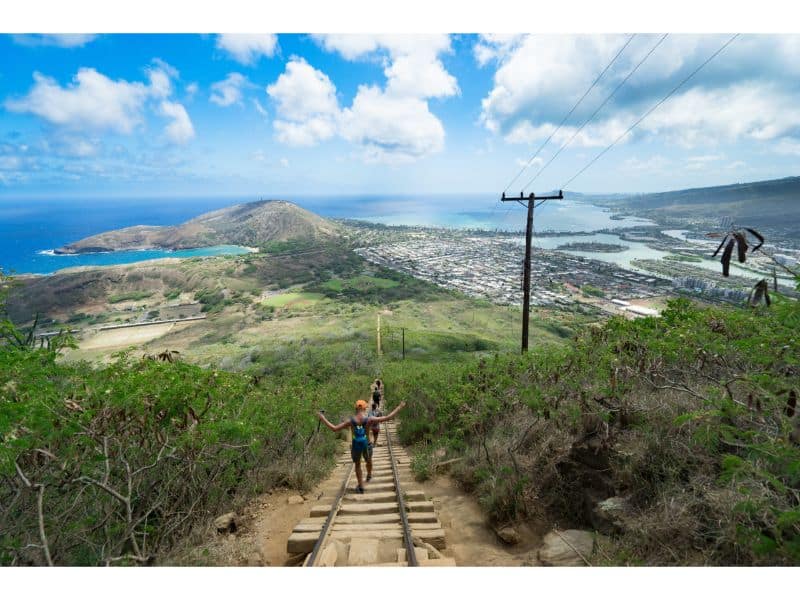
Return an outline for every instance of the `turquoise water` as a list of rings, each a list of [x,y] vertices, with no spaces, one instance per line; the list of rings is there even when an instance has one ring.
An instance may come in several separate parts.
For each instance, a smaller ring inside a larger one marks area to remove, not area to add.
[[[184,257],[243,253],[244,249],[227,246],[172,252],[155,250],[57,256],[51,250],[101,232],[137,225],[176,225],[206,212],[241,202],[253,201],[256,197],[176,198],[13,199],[0,197],[0,268],[7,272],[45,274],[72,267],[123,264],[165,257]],[[495,229],[517,231],[525,228],[525,210],[516,203],[500,203],[496,194],[452,194],[417,196],[372,195],[342,196],[286,197],[301,206],[323,216],[357,218],[389,224]],[[536,211],[536,228],[540,231],[592,231],[632,226],[649,222],[631,218],[612,220],[608,211],[585,202],[564,200],[549,202]]]
[[[517,203],[508,202],[501,204],[495,199],[491,199],[480,205],[471,206],[466,202],[423,202],[398,204],[397,209],[385,214],[376,214],[359,218],[368,221],[391,225],[419,226],[514,231],[524,230],[526,226],[526,209]],[[654,225],[654,221],[635,217],[611,218],[612,214],[609,210],[583,201],[565,199],[546,203],[535,210],[535,227],[537,231],[570,232],[588,232]]]
[[[230,245],[219,245],[219,246],[171,251],[167,250],[150,250],[124,251],[97,253],[88,253],[76,255],[62,255],[56,254],[51,250],[42,250],[28,260],[31,269],[28,273],[43,274],[51,274],[59,270],[74,267],[115,265],[132,263],[156,259],[169,258],[180,258],[203,257],[226,255],[239,255],[251,252],[247,248]]]
[[[593,233],[589,235],[563,235],[548,237],[534,237],[532,246],[548,250],[554,250],[561,245],[576,242],[588,243],[593,242],[626,246],[627,248],[619,252],[595,252],[580,250],[559,250],[567,253],[605,262],[615,264],[626,269],[653,275],[659,275],[633,265],[631,261],[638,259],[661,259],[671,253],[648,247],[646,243],[622,239],[618,235],[607,233]],[[718,243],[708,243],[704,240],[693,240],[685,236],[686,230],[664,230],[664,234],[692,245],[707,248],[709,257]],[[731,274],[754,280],[762,279],[764,275],[740,267],[731,262]],[[718,259],[703,258],[701,262],[690,263],[691,266],[699,267],[719,273],[721,269]],[[778,275],[780,283],[793,287],[793,279]],[[520,237],[514,240],[521,245],[525,244],[524,239]]]
[[[579,250],[560,250],[568,253],[615,264],[631,270],[642,271],[631,264],[632,259],[657,259],[662,258],[669,253],[648,247],[645,243],[625,240],[613,234],[601,233],[595,233],[591,235],[575,236],[537,237],[533,241],[533,246],[554,251],[559,246],[571,243],[584,243],[593,242],[626,246],[627,248],[619,252],[594,252]],[[524,238],[519,242],[524,245]]]
[[[176,252],[160,251],[132,251],[98,254],[85,254],[74,256],[55,256],[51,250],[93,235],[115,229],[137,225],[174,225],[188,220],[202,213],[228,206],[244,199],[230,198],[212,198],[52,199],[17,199],[0,197],[0,267],[6,272],[48,274],[64,268],[128,263],[163,257],[198,256],[243,252],[246,250],[221,247]]]

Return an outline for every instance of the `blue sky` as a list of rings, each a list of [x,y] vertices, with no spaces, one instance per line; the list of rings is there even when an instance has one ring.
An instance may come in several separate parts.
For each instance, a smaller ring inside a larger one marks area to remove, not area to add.
[[[243,195],[278,197],[313,194],[501,192],[551,134],[552,139],[509,190],[518,193],[565,143],[565,147],[525,191],[543,192],[560,187],[731,37],[726,35],[631,35],[237,35],[0,35],[0,196],[32,196]],[[654,191],[800,175],[800,36],[742,35],[627,136],[567,187],[586,193]],[[559,129],[560,121],[622,48],[618,58]],[[582,130],[580,125],[618,88],[614,95]],[[649,56],[623,84],[626,77],[649,52]]]

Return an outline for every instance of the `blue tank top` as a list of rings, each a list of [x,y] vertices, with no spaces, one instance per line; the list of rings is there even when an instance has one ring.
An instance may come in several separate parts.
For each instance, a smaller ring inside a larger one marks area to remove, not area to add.
[[[364,418],[360,424],[356,421],[355,417],[351,417],[352,442],[353,448],[366,448],[368,444],[367,429],[367,424],[368,418]]]

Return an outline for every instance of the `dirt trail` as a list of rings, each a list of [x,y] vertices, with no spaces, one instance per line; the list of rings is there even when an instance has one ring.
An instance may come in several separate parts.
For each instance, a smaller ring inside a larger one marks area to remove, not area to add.
[[[322,497],[334,495],[341,485],[340,474],[337,471],[305,495],[301,504],[298,491],[285,489],[262,495],[250,502],[237,518],[238,529],[235,533],[219,535],[210,528],[202,543],[172,560],[169,564],[199,564],[213,566],[284,566],[297,564],[298,559],[286,553],[288,539],[297,523],[308,516],[310,508]],[[541,542],[542,533],[523,526],[517,528],[522,541],[513,547],[503,544],[488,525],[476,500],[462,491],[454,480],[445,474],[424,483],[414,482],[414,488],[423,490],[427,498],[432,499],[445,533],[447,547],[441,552],[446,556],[454,558],[458,566],[537,566],[536,552]]]
[[[454,558],[458,566],[533,566],[539,564],[536,555],[545,531],[537,531],[526,525],[519,525],[515,527],[521,538],[520,543],[512,546],[502,543],[487,522],[483,512],[476,500],[464,492],[452,478],[447,475],[440,475],[434,479],[421,483],[416,483],[415,487],[423,490],[428,498],[432,499],[446,536],[448,546],[441,552],[446,556]]]

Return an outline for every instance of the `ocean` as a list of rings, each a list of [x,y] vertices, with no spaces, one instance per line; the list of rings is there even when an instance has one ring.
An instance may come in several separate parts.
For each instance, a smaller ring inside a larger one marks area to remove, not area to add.
[[[7,273],[49,274],[68,267],[120,264],[165,257],[201,256],[245,252],[240,247],[227,246],[170,252],[157,250],[69,255],[55,255],[52,250],[88,236],[110,230],[136,225],[176,225],[211,210],[258,199],[251,197],[229,197],[225,198],[161,198],[20,200],[0,198],[0,268]],[[400,225],[496,229],[518,231],[525,228],[525,210],[517,203],[499,203],[496,196],[475,194],[459,195],[406,196],[370,195],[322,197],[313,195],[286,199],[325,217],[362,219],[392,225]],[[536,231],[592,231],[651,223],[641,219],[613,220],[605,209],[583,202],[565,200],[549,202],[536,211]]]

